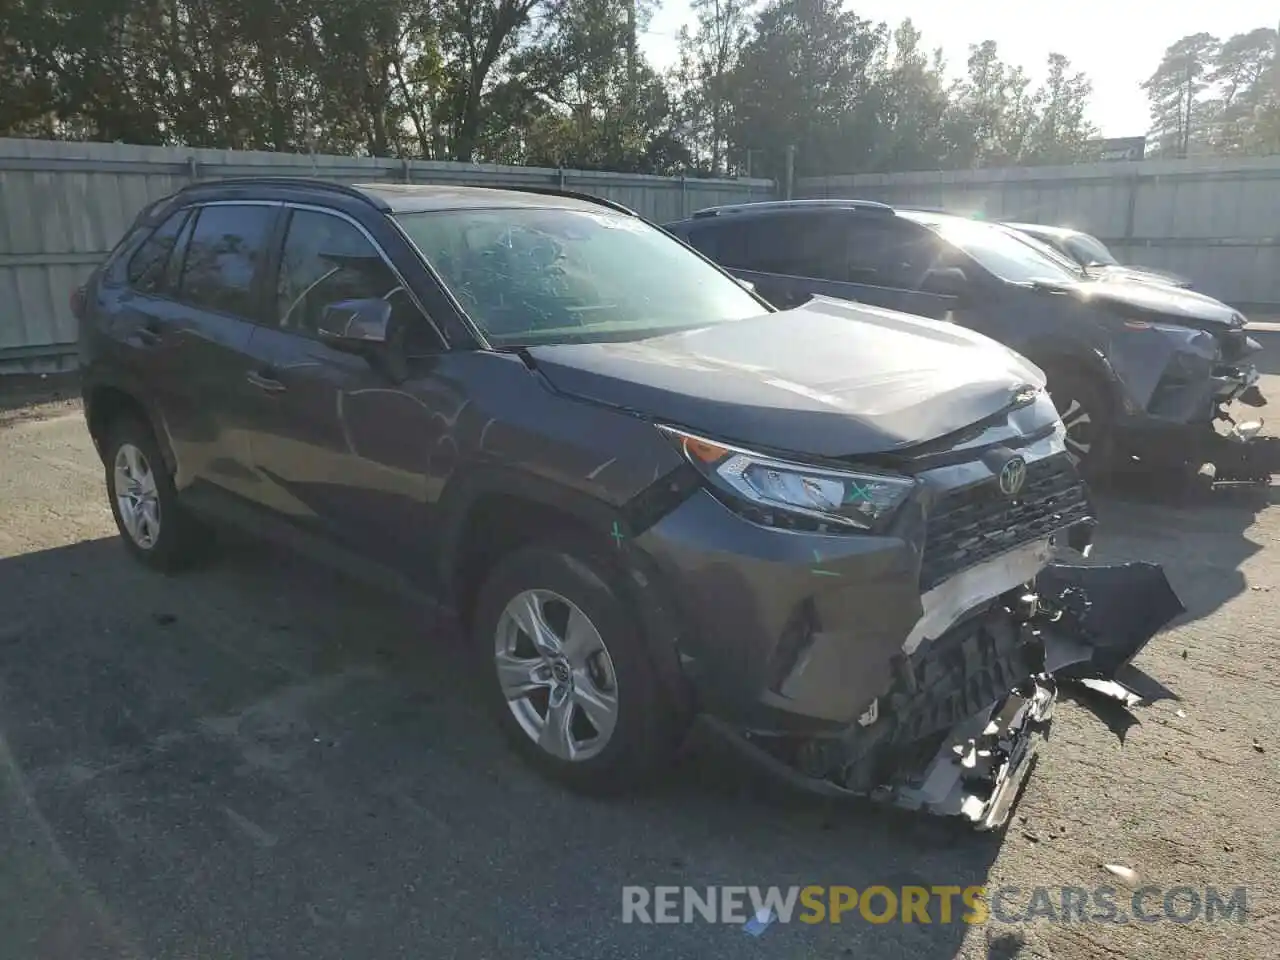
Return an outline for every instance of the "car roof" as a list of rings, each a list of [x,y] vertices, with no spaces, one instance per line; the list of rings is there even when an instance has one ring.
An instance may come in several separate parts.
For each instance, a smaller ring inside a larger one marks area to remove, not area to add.
[[[489,209],[519,207],[542,208],[556,208],[599,211],[603,201],[589,200],[575,195],[532,192],[519,190],[459,185],[405,184],[393,183],[357,183],[352,186],[376,201],[380,201],[393,213],[419,212],[464,209]]]
[[[520,207],[538,209],[561,209],[599,212],[604,209],[632,216],[636,213],[615,201],[586,194],[539,186],[496,188],[449,184],[417,184],[374,182],[348,184],[314,178],[263,175],[204,181],[184,187],[177,196],[224,196],[230,194],[239,200],[265,196],[283,199],[303,195],[346,203],[363,202],[386,214],[467,209],[507,209]]]
[[[832,199],[771,200],[719,205],[700,209],[687,218],[667,224],[669,228],[677,225],[688,226],[731,217],[735,219],[762,216],[784,215],[815,211],[845,211],[872,215],[893,216],[893,208],[881,202],[852,199]]]
[[[990,223],[990,221],[976,220],[971,217],[967,217],[935,210],[917,209],[898,209],[897,216],[925,225],[933,225],[940,224],[950,221],[963,221],[969,223],[975,222],[980,223]]]

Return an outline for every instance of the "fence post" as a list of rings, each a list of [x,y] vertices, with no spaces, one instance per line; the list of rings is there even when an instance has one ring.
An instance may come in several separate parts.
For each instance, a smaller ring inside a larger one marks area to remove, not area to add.
[[[1127,205],[1123,239],[1127,250],[1131,248],[1134,232],[1136,213],[1137,196],[1141,181],[1141,174],[1135,172],[1128,178]]]
[[[401,159],[403,181],[407,184],[412,182],[411,163],[407,156]]]
[[[788,145],[786,149],[785,162],[785,173],[784,200],[793,200],[794,177],[795,155],[796,149],[795,145]]]
[[[690,216],[688,197],[688,191],[687,176],[681,173],[680,180],[680,188],[681,196],[680,200],[681,220]]]
[[[563,167],[557,167],[557,175],[558,189],[563,192],[566,187],[566,175]]]
[[[195,155],[188,156],[188,171],[189,177],[192,181],[196,181],[200,179],[200,165]]]

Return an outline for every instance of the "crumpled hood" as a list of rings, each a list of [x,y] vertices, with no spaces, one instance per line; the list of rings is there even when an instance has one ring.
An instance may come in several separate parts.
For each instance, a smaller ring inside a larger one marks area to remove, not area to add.
[[[1172,323],[1179,323],[1205,329],[1228,329],[1244,325],[1244,318],[1230,306],[1216,299],[1199,292],[1158,283],[1121,279],[1101,279],[1075,282],[1062,281],[1044,282],[1040,285],[1068,291],[1086,301],[1105,302],[1121,308],[1129,315],[1142,315],[1143,319],[1158,321],[1163,318]]]
[[[959,430],[1009,407],[1019,386],[1044,384],[1043,374],[1027,360],[992,340],[956,325],[819,296],[801,307],[634,342],[532,346],[526,352],[553,387],[563,393],[629,410],[726,441],[819,457],[835,457],[883,452],[926,441]]]
[[[1189,289],[1192,283],[1184,277],[1167,271],[1151,268],[1117,264],[1089,268],[1089,272],[1101,279],[1113,282],[1122,281],[1157,283],[1176,286],[1182,289]]]

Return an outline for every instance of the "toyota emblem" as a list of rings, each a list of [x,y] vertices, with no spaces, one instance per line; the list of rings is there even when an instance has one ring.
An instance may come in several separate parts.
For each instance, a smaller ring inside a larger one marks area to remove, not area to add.
[[[1003,465],[998,476],[999,487],[1002,493],[1009,497],[1016,496],[1024,486],[1027,469],[1026,461],[1021,456],[1014,456]]]

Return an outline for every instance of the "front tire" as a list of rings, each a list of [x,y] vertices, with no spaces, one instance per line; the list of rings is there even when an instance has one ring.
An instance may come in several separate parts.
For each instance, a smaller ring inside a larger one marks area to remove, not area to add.
[[[491,704],[499,723],[515,750],[542,773],[580,792],[603,794],[623,792],[651,778],[671,759],[688,725],[683,713],[660,682],[636,614],[630,607],[609,564],[580,547],[536,546],[518,549],[499,562],[481,588],[473,617],[473,644],[487,665]]]
[[[1088,478],[1101,478],[1110,470],[1112,458],[1112,418],[1110,409],[1101,390],[1089,377],[1072,370],[1049,370],[1047,387],[1066,429],[1066,450],[1081,473]]]
[[[205,538],[204,531],[177,500],[176,490],[158,445],[149,427],[132,417],[121,417],[108,430],[104,453],[109,503],[124,545],[135,558],[154,569],[173,572],[190,564],[199,554]]]

